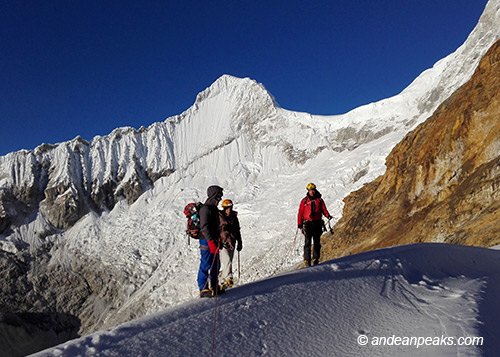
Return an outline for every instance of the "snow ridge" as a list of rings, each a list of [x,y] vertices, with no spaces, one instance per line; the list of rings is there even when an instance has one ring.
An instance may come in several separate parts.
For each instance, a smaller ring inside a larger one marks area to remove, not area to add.
[[[35,356],[146,355],[194,356],[199,355],[230,355],[234,356],[271,355],[301,356],[305,354],[317,356],[345,356],[464,355],[471,356],[494,355],[500,346],[497,338],[499,310],[496,296],[500,289],[500,252],[490,249],[440,244],[415,244],[368,252],[323,263],[318,266],[291,272],[229,290],[217,303],[205,299],[195,301],[60,345],[40,353]],[[377,338],[386,338],[398,336],[399,343],[376,344]],[[186,343],[186,336],[193,336],[206,343]],[[458,344],[457,338],[469,338],[469,344]],[[419,344],[401,341],[412,337],[419,340]],[[217,339],[211,343],[214,325]],[[217,320],[214,324],[214,309],[217,309]],[[482,338],[473,344],[472,337]]]

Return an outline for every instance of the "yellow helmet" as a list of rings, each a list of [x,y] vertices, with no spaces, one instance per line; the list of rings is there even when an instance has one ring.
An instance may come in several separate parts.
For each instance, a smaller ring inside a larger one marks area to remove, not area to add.
[[[313,183],[309,183],[306,188],[308,189],[306,190],[316,189],[316,185]]]
[[[223,201],[222,206],[223,208],[232,207],[233,205],[232,201],[229,199],[227,199]]]

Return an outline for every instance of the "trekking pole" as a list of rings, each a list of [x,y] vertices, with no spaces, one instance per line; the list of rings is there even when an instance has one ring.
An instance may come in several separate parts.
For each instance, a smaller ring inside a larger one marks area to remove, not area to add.
[[[238,251],[238,284],[240,284],[241,271],[240,258],[240,251]]]
[[[188,246],[190,246],[190,236],[188,232],[186,232],[186,233],[188,240]]]
[[[293,246],[292,247],[292,251],[295,249],[296,245],[296,240],[299,229],[297,227],[296,232],[294,238]],[[298,250],[297,248],[297,252],[298,254]]]

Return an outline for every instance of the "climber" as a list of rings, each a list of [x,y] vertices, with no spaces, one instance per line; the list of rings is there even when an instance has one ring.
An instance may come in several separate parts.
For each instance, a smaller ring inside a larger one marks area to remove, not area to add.
[[[197,282],[200,290],[200,297],[212,297],[225,292],[218,286],[218,277],[220,265],[219,256],[219,238],[220,234],[219,227],[219,212],[217,206],[223,195],[223,189],[218,186],[210,186],[207,190],[207,199],[201,207],[199,211],[200,219],[200,229],[203,237],[199,240],[201,256]]]
[[[307,267],[311,265],[311,242],[313,242],[314,247],[313,258],[313,265],[318,264],[320,258],[321,246],[320,239],[323,229],[324,224],[322,218],[322,214],[329,220],[332,218],[329,213],[323,200],[321,195],[313,182],[307,185],[307,196],[301,200],[298,215],[298,230],[300,228],[305,237],[304,252],[304,263]]]
[[[220,280],[224,289],[231,288],[233,285],[233,278],[232,263],[235,249],[239,252],[242,248],[242,243],[240,230],[240,226],[236,211],[233,211],[233,202],[227,198],[222,204],[223,209],[220,213],[219,219],[220,227],[220,240],[222,248],[221,247],[220,255],[221,267]]]

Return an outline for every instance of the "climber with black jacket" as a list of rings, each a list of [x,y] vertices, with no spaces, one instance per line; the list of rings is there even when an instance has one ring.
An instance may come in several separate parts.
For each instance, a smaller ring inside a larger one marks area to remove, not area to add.
[[[199,240],[201,257],[197,281],[200,291],[200,297],[211,297],[224,292],[218,285],[218,277],[220,265],[219,256],[219,238],[220,234],[219,227],[219,216],[218,205],[223,195],[223,189],[218,186],[210,186],[207,190],[207,199],[201,207],[199,211],[200,221],[200,229],[203,237]]]
[[[305,237],[304,252],[304,262],[306,266],[311,266],[311,244],[313,241],[314,248],[313,257],[313,266],[319,263],[321,249],[320,238],[323,231],[323,224],[322,215],[326,216],[329,220],[332,218],[329,213],[323,200],[321,195],[317,190],[315,184],[309,183],[307,186],[307,195],[302,200],[299,207],[298,218],[298,230],[300,228]]]

